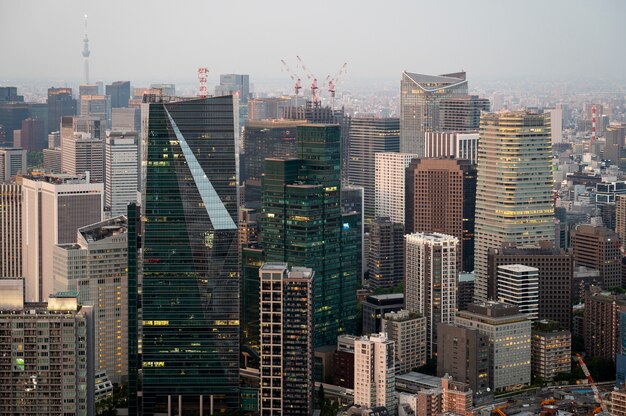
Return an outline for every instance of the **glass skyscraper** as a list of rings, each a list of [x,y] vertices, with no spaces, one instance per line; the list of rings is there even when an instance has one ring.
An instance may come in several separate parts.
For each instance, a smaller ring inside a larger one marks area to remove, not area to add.
[[[142,308],[140,362],[142,396],[139,410],[143,415],[163,414],[210,415],[227,409],[238,410],[239,322],[239,282],[237,220],[237,146],[235,138],[232,96],[183,100],[177,101],[167,97],[146,95],[142,104],[144,191],[142,206],[142,253],[140,277],[142,281],[141,304]]]
[[[266,159],[266,168],[262,183],[262,202],[263,206],[261,236],[266,262],[286,262],[294,266],[311,268],[316,274],[314,285],[314,346],[335,344],[337,335],[344,333],[351,333],[355,330],[357,277],[359,255],[357,251],[358,233],[352,229],[358,225],[351,217],[342,216],[340,201],[341,183],[341,138],[339,125],[313,124],[297,127],[296,144],[299,159]]]

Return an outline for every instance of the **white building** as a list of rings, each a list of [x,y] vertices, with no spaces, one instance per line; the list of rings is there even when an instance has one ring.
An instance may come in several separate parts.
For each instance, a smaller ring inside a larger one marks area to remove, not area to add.
[[[444,132],[435,132],[429,131],[425,133],[425,158],[451,157],[457,159],[469,159],[471,163],[476,164],[477,160],[479,135],[478,133]]]
[[[45,300],[53,291],[53,251],[56,244],[76,243],[77,229],[103,220],[103,183],[89,183],[89,178],[69,175],[47,175],[36,178],[24,178],[22,185],[22,232],[23,272],[25,279],[26,302],[39,302]]]
[[[563,143],[563,137],[562,133],[563,127],[563,112],[562,108],[556,108],[554,109],[547,109],[544,111],[550,114],[550,120],[551,132],[552,144]]]
[[[12,181],[18,173],[27,173],[27,167],[26,150],[21,148],[0,148],[0,183]]]
[[[390,414],[395,414],[396,408],[394,355],[394,342],[388,339],[387,334],[381,333],[361,337],[355,341],[354,384],[354,403],[361,406],[372,407],[382,406],[386,407]]]
[[[74,133],[69,137],[62,137],[61,158],[61,169],[63,173],[74,175],[81,175],[90,172],[90,178],[95,182],[103,182],[104,177],[103,172],[104,165],[103,160],[103,141],[92,137],[90,133]]]
[[[128,133],[112,132],[107,133],[105,148],[106,152],[105,161],[105,204],[111,211],[111,216],[126,215],[127,211],[127,205],[132,202],[137,202],[138,180],[139,167],[138,162],[138,137],[136,133],[132,132]]]
[[[405,277],[405,295],[406,309],[425,317],[427,325],[427,353],[430,358],[436,351],[436,327],[439,322],[451,323],[457,308],[457,253],[459,242],[458,238],[440,233],[413,233],[405,236]]]
[[[519,264],[503,265],[498,266],[497,275],[497,290],[499,301],[501,302],[518,306],[520,313],[526,314],[529,318],[534,320],[538,318],[539,290],[539,269]]]
[[[417,154],[403,153],[375,153],[375,217],[389,217],[392,222],[405,224],[405,183],[406,169],[412,159],[417,157]]]
[[[530,384],[531,380],[531,322],[526,315],[519,313],[518,306],[492,302],[477,304],[470,304],[467,311],[459,311],[454,319],[454,325],[474,329],[487,336],[490,349],[490,386],[496,392],[501,391],[514,390]]]
[[[409,312],[408,310],[400,310],[402,311],[386,313],[382,321],[382,332],[386,333],[389,339],[395,343],[395,370],[397,374],[405,374],[426,363],[426,318],[417,314]]]

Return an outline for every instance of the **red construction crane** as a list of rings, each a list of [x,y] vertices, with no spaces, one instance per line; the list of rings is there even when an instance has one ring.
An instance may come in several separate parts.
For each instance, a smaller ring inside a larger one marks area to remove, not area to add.
[[[336,74],[331,78],[329,74],[326,79],[326,80],[328,88],[328,92],[330,93],[332,102],[331,106],[334,110],[334,102],[336,90],[335,91],[336,83],[339,79],[340,76],[346,72],[347,63],[344,63]]]
[[[297,98],[301,88],[302,90],[301,82],[301,78],[293,73],[288,65],[285,61],[281,59],[281,62],[286,72],[287,72],[294,83],[294,90],[296,97],[296,107],[297,105]]]
[[[312,100],[315,106],[316,104],[317,106],[319,100],[318,95],[318,91],[319,87],[317,85],[317,77],[314,76],[307,68],[304,64],[300,56],[297,56],[298,61],[302,68],[308,80],[311,81],[311,86]]]
[[[594,394],[596,400],[600,406],[603,412],[608,412],[606,404],[603,401],[600,394],[598,389],[589,371],[580,354],[576,353],[576,358],[580,366],[590,385]]]

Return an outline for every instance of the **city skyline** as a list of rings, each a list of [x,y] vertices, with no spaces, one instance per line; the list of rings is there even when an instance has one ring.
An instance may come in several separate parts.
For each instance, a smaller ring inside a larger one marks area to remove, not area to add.
[[[0,78],[46,78],[80,82],[83,74],[81,51],[84,33],[84,14],[88,15],[90,79],[116,78],[143,81],[148,67],[152,81],[195,82],[197,66],[209,66],[209,85],[215,84],[220,73],[251,73],[258,80],[281,80],[289,86],[288,74],[281,73],[281,59],[285,59],[295,71],[297,54],[320,81],[337,72],[344,62],[348,62],[348,72],[339,83],[353,82],[357,79],[381,79],[398,80],[401,71],[406,70],[432,74],[466,70],[471,80],[525,78],[564,80],[584,78],[623,79],[625,59],[618,53],[604,53],[618,50],[626,31],[619,18],[626,14],[626,3],[609,0],[600,7],[592,7],[586,2],[555,1],[547,3],[534,0],[527,7],[511,10],[508,5],[483,0],[471,2],[454,1],[389,5],[374,1],[362,2],[320,3],[310,20],[294,11],[300,7],[285,1],[220,4],[219,8],[204,2],[191,2],[172,10],[164,1],[129,3],[67,2],[61,8],[56,3],[29,1],[4,2],[0,7],[0,48],[7,58],[0,62]],[[165,46],[172,46],[167,58],[158,65],[150,64],[153,56]],[[26,21],[46,36],[36,36],[21,26]],[[116,31],[108,30],[114,20]],[[328,39],[339,42],[329,47]],[[400,50],[416,52],[398,55]],[[168,25],[163,30],[155,23]],[[12,35],[20,30],[21,37]],[[44,61],[46,73],[41,73]]]

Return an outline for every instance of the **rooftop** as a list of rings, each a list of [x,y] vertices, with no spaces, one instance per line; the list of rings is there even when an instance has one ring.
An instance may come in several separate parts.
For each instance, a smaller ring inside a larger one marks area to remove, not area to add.
[[[80,228],[78,231],[88,243],[94,242],[117,235],[124,234],[127,232],[128,222],[126,216],[119,216]]]

